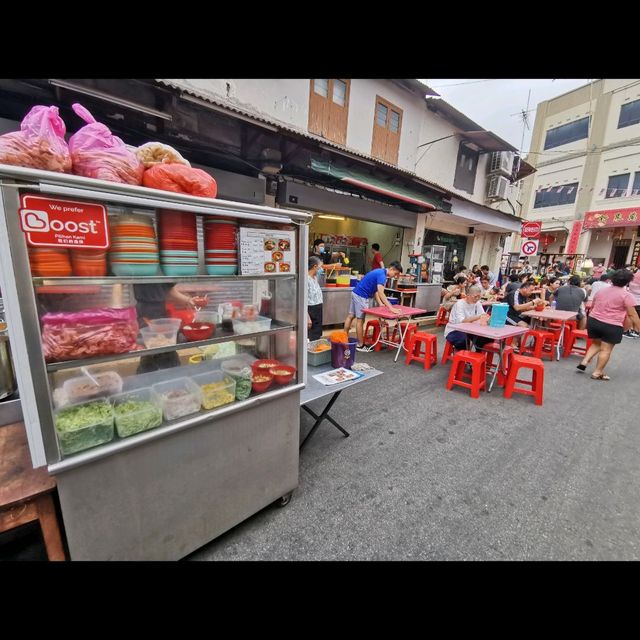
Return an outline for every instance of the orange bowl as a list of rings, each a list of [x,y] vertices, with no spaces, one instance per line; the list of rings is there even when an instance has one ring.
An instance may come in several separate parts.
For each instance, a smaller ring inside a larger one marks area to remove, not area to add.
[[[253,391],[257,393],[261,393],[267,390],[271,385],[273,381],[273,376],[267,371],[256,372],[252,377],[252,387]]]
[[[251,365],[252,370],[254,375],[260,373],[268,373],[270,368],[277,365],[281,365],[279,361],[274,359],[259,359],[254,361]]]
[[[296,367],[288,365],[283,365],[279,364],[275,365],[269,369],[269,373],[273,376],[276,382],[281,385],[285,385],[291,382],[296,371]]]
[[[534,310],[539,312],[544,310],[545,309],[545,305],[537,305]]]

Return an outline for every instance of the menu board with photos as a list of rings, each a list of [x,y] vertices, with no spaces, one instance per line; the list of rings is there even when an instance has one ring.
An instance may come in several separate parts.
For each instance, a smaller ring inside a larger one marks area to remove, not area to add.
[[[295,273],[296,263],[295,231],[250,228],[240,227],[239,244],[240,271],[242,275],[270,275],[291,274]]]

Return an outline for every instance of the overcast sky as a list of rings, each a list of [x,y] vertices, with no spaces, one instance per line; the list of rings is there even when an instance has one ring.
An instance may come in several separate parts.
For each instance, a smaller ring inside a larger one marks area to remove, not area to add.
[[[555,97],[588,83],[589,79],[494,79],[490,80],[470,79],[423,79],[422,81],[436,91],[448,102],[484,128],[493,132],[520,150],[528,151],[535,117],[535,108],[539,102]],[[525,130],[524,142],[521,147],[523,124],[520,112],[526,109],[528,93],[531,88],[529,123],[530,128]]]

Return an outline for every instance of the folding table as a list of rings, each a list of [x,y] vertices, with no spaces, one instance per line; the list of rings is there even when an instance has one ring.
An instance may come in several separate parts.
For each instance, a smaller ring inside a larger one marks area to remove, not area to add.
[[[537,325],[538,321],[546,320],[560,322],[561,324],[561,331],[556,345],[557,355],[557,360],[560,360],[560,355],[564,337],[564,333],[566,322],[577,317],[577,312],[567,311],[561,311],[549,309],[546,309],[542,311],[530,311],[522,312],[521,315],[531,317],[533,321],[531,329],[534,329]]]
[[[395,305],[395,308],[401,311],[397,314],[391,311],[385,306],[372,307],[364,309],[365,319],[367,315],[372,315],[380,319],[381,326],[381,330],[377,340],[368,350],[372,350],[378,342],[387,345],[397,347],[397,352],[393,362],[397,361],[400,351],[404,345],[404,341],[409,325],[409,320],[411,317],[427,313],[425,309]],[[398,323],[400,338],[398,344],[382,338],[384,330],[390,328],[389,320],[396,320]],[[404,329],[399,327],[400,321],[406,321]]]
[[[468,335],[473,335],[491,339],[499,343],[499,362],[493,374],[488,390],[490,392],[493,386],[499,369],[503,369],[504,340],[521,335],[527,332],[530,328],[510,325],[506,325],[502,327],[491,327],[487,325],[482,325],[476,322],[469,323],[465,323],[449,324],[448,326],[453,330],[465,333]]]
[[[383,372],[376,369],[369,371],[357,372],[363,375],[357,379],[332,385],[325,385],[315,379],[313,376],[321,373],[325,373],[336,368],[328,364],[317,367],[307,366],[307,378],[305,387],[301,393],[301,408],[314,418],[315,422],[310,431],[300,443],[300,450],[313,434],[325,419],[332,423],[346,438],[350,435],[344,428],[329,415],[329,412],[343,390],[350,386],[366,381],[383,373]],[[319,415],[306,406],[308,403],[326,396],[332,397]]]

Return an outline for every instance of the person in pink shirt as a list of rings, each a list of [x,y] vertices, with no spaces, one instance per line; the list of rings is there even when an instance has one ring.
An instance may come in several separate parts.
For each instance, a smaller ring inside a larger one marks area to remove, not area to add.
[[[597,362],[596,367],[591,376],[593,380],[610,380],[610,377],[604,374],[604,369],[609,360],[614,346],[622,341],[625,318],[629,317],[635,330],[640,332],[640,318],[636,310],[636,299],[626,288],[634,277],[631,272],[622,269],[614,272],[611,278],[612,286],[601,289],[594,295],[593,303],[587,324],[588,336],[594,341],[582,361],[577,367],[579,371],[584,371],[591,360],[597,355]]]
[[[635,309],[640,317],[640,270],[636,266],[635,270],[635,274],[632,281],[629,284],[629,291],[635,298]],[[623,335],[627,337],[634,338],[640,338],[640,333],[639,333],[630,329],[623,334]]]

